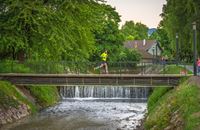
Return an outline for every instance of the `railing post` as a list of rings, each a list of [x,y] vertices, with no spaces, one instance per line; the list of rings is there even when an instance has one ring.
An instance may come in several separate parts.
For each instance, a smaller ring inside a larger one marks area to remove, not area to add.
[[[165,64],[167,63],[163,63],[163,75],[165,75]]]
[[[143,73],[144,70],[143,65],[143,61],[142,64],[142,76],[144,72]]]
[[[185,76],[187,75],[187,71],[186,64],[184,61],[184,64]]]
[[[120,77],[121,75],[121,62],[119,62],[120,68]]]
[[[11,64],[11,73],[13,73],[13,63],[14,61],[12,59]]]

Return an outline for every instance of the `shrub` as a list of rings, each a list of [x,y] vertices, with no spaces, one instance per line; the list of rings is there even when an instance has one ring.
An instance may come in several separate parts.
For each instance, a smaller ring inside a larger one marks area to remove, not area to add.
[[[30,68],[25,65],[18,62],[18,61],[4,60],[6,61],[1,61],[0,64],[0,73],[28,73],[32,72]]]

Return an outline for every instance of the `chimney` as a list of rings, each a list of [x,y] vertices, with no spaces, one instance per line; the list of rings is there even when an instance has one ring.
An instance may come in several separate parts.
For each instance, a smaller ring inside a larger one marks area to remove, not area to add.
[[[146,40],[144,38],[143,42],[143,46],[147,45],[146,44]]]

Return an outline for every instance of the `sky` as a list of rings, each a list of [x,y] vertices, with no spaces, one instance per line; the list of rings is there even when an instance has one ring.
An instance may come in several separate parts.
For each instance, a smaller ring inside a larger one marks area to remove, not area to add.
[[[156,28],[158,25],[161,19],[161,17],[159,16],[162,12],[163,3],[164,5],[166,2],[166,0],[106,0],[107,2],[107,4],[111,5],[111,6],[116,8],[116,10],[119,14],[121,17],[122,22],[119,24],[122,25],[127,21],[133,20],[135,22],[140,22],[146,25],[150,28]]]

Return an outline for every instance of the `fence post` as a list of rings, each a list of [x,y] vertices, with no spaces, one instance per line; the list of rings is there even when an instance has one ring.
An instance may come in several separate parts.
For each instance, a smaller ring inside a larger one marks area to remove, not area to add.
[[[120,77],[121,75],[121,62],[119,62],[120,68]]]

